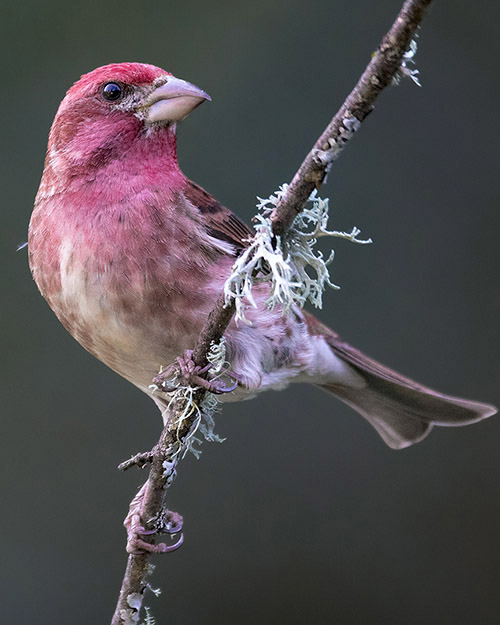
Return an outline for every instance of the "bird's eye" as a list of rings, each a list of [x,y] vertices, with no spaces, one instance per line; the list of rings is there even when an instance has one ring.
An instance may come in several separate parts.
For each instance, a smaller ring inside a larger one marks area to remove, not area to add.
[[[116,101],[123,95],[123,91],[122,87],[118,84],[114,82],[110,82],[105,84],[102,88],[102,95],[105,100],[110,101]]]

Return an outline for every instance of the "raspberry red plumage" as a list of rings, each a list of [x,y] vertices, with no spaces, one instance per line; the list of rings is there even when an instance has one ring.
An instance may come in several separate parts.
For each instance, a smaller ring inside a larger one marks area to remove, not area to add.
[[[96,86],[107,81],[119,81],[129,84],[139,86],[152,84],[155,80],[164,76],[169,76],[173,75],[160,68],[150,64],[140,63],[112,63],[98,68],[81,76],[79,80],[68,90],[66,97],[70,99],[79,98],[94,93]]]

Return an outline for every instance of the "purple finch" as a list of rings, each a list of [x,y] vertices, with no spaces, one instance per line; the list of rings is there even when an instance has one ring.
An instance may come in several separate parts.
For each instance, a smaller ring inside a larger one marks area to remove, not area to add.
[[[149,388],[156,373],[194,343],[236,258],[253,232],[231,212],[181,172],[176,157],[176,124],[210,96],[200,89],[156,67],[137,63],[108,64],[85,75],[68,90],[51,127],[45,166],[29,229],[29,252],[31,271],[40,291],[67,330],[87,350],[147,394],[163,409],[169,396]],[[268,389],[281,389],[291,382],[310,382],[332,393],[366,418],[390,447],[400,449],[423,439],[434,425],[453,426],[469,424],[496,413],[494,406],[440,394],[397,373],[362,354],[309,314],[295,308],[288,318],[265,307],[266,286],[254,287],[258,307],[247,314],[251,325],[231,323],[226,332],[227,358],[239,387],[225,399],[240,400]]]

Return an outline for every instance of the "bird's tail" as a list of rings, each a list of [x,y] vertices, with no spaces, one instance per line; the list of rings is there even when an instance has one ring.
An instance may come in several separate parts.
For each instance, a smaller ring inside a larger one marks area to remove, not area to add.
[[[435,391],[399,374],[370,358],[340,339],[335,333],[315,319],[308,318],[308,324],[313,333],[322,335],[336,356],[353,368],[363,378],[365,385],[360,389],[334,383],[320,386],[325,390],[333,394],[352,407],[368,421],[391,448],[401,449],[420,441],[428,435],[434,425],[445,426],[458,426],[470,424],[495,414],[498,410],[494,406],[446,395]]]

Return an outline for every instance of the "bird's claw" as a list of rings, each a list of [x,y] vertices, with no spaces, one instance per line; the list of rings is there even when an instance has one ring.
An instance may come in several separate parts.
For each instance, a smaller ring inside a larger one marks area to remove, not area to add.
[[[231,392],[235,390],[238,385],[237,381],[232,385],[230,387],[226,387],[223,383],[218,380],[207,380],[197,375],[194,376],[192,376],[190,381],[212,393],[217,395]]]
[[[175,364],[170,365],[167,369],[158,374],[152,381],[162,392],[171,393],[177,389],[175,379],[180,377],[185,384],[191,386],[199,386],[211,393],[218,395],[232,392],[237,388],[238,384],[237,380],[230,386],[225,386],[219,379],[209,380],[203,377],[211,368],[211,364],[202,367],[195,364],[192,350],[186,350],[183,356],[178,357]],[[230,372],[225,371],[226,375],[234,378]]]
[[[177,534],[182,530],[183,524],[183,517],[177,513],[167,510],[162,516],[161,520],[155,523],[155,527],[147,531],[141,523],[140,515],[135,512],[129,514],[125,520],[124,524],[127,529],[127,543],[126,550],[128,554],[139,555],[146,553],[168,553],[176,550],[184,543],[184,535],[181,533],[177,541],[171,544],[161,543],[153,544],[140,537],[148,537],[157,534]]]
[[[156,544],[147,539],[157,534],[168,534],[172,535],[181,532],[183,525],[183,519],[181,515],[175,512],[165,509],[156,517],[147,522],[151,525],[151,529],[146,529],[141,519],[142,505],[148,482],[146,482],[141,488],[132,501],[130,505],[129,512],[123,522],[127,532],[127,542],[126,551],[130,554],[138,555],[146,553],[165,553],[174,551],[182,545],[184,540],[182,532],[176,541],[171,544],[161,543]]]
[[[126,549],[128,554],[135,555],[142,555],[145,553],[159,553],[157,554],[173,552],[178,549],[184,542],[184,536],[182,533],[176,543],[168,545],[164,542],[156,544],[150,543],[143,540],[138,536],[135,536],[133,540],[128,540]]]

